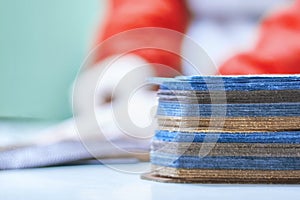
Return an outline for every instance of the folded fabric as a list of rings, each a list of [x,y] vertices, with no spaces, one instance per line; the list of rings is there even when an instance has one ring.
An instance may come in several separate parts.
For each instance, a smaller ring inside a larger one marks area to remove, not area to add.
[[[200,183],[300,183],[300,83],[300,75],[279,75],[275,76],[267,75],[254,76],[183,76],[172,79],[160,79],[160,88],[158,93],[159,101],[157,113],[158,126],[152,142],[151,153],[152,172],[141,176],[146,179],[165,182]]]
[[[16,149],[2,150],[0,153],[0,170],[11,169],[31,168],[36,167],[42,167],[59,165],[74,164],[78,163],[87,164],[92,160],[97,160],[101,163],[111,162],[112,163],[129,163],[148,160],[148,153],[149,151],[147,143],[139,143],[120,140],[122,141],[112,141],[115,143],[96,141],[91,141],[84,144],[79,141],[73,141],[63,141],[48,145],[29,146],[14,148]],[[118,145],[117,149],[114,145]]]

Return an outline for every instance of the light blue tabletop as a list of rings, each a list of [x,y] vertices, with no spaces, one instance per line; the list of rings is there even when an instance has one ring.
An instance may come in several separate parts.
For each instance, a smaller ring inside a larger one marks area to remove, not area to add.
[[[0,171],[0,200],[28,199],[32,200],[49,199],[61,200],[70,199],[75,200],[79,199],[86,200],[115,199],[128,199],[132,200],[137,199],[141,200],[146,199],[162,199],[167,200],[172,198],[172,200],[179,199],[220,199],[224,200],[228,199],[232,200],[263,199],[265,200],[286,199],[290,200],[295,199],[299,199],[300,193],[300,185],[248,185],[198,184],[181,184],[159,183],[145,180],[141,180],[139,174],[121,172],[113,168],[134,170],[145,169],[150,165],[146,163],[139,164],[115,165],[110,166],[98,165],[74,166],[33,169],[10,171]]]

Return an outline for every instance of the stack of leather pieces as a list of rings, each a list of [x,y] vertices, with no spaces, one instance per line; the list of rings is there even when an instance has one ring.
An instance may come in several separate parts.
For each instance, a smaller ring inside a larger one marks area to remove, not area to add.
[[[152,142],[151,161],[153,172],[141,176],[145,179],[167,182],[198,183],[300,183],[300,76],[296,75],[282,76],[271,76],[263,75],[261,76],[201,76],[177,77],[173,79],[163,79],[158,92],[159,102],[157,113],[158,127]]]

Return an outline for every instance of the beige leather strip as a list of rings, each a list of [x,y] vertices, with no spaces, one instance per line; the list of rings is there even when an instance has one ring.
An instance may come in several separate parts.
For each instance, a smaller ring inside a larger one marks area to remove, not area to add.
[[[159,176],[163,176],[177,178],[197,178],[216,179],[220,178],[239,179],[292,179],[294,178],[300,180],[300,170],[282,170],[278,171],[272,170],[221,170],[199,169],[179,169],[175,168],[152,165],[152,171]]]
[[[154,140],[152,143],[152,151],[177,155],[181,155],[198,156],[200,152],[210,152],[205,156],[246,156],[269,157],[300,157],[300,144],[281,144],[259,143],[185,143],[167,142]]]
[[[210,130],[218,129],[222,128],[223,131],[231,131],[235,132],[244,131],[275,131],[296,130],[300,130],[300,117],[242,117],[212,118],[208,118],[186,117],[169,117],[157,116],[158,120],[159,130],[169,130],[180,129],[180,131],[185,131],[190,132]]]

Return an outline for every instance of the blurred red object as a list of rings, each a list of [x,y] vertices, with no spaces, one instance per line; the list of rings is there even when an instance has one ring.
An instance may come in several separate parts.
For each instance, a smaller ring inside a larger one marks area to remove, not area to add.
[[[254,48],[246,52],[238,54],[226,61],[219,69],[219,73],[225,75],[260,74],[285,74],[300,73],[300,0],[296,0],[293,4],[284,10],[274,13],[262,21],[257,43]],[[148,27],[156,27],[169,29],[183,33],[185,33],[190,17],[190,15],[186,5],[186,1],[178,0],[111,0],[108,13],[105,22],[97,36],[96,45],[120,33],[137,28]],[[152,43],[169,43],[174,47],[180,51],[182,43],[182,38],[172,39],[164,42],[158,34],[157,37],[150,37],[146,35],[135,35],[122,37],[111,42],[98,51],[94,59],[94,64],[109,56],[115,55],[124,52],[128,49],[128,53],[133,53],[140,56],[150,63],[158,63],[153,65],[158,76],[175,76],[169,72],[163,71],[159,64],[169,66],[179,72],[181,71],[181,57],[163,50],[153,49],[143,49],[132,51],[130,47],[141,44],[141,48]]]
[[[101,27],[96,44],[98,44],[119,33],[137,28],[150,27],[156,27],[169,29],[183,33],[185,32],[189,19],[189,13],[184,1],[180,0],[111,0],[108,13],[105,24]],[[97,53],[95,60],[97,62],[107,57],[124,52],[127,48],[129,52],[134,44],[145,44],[139,48],[143,49],[130,52],[140,56],[150,63],[162,64],[170,67],[180,72],[181,70],[181,57],[166,51],[155,49],[145,49],[144,46],[150,43],[167,42],[161,40],[158,34],[157,37],[149,37],[149,35],[131,35],[117,39],[111,42]],[[179,38],[167,41],[168,45],[175,46],[179,53],[181,48],[182,38],[178,39]],[[159,65],[154,65],[157,75],[162,76],[174,76],[163,71]]]
[[[219,73],[225,75],[259,74],[287,74],[300,73],[300,0],[296,0],[292,6],[280,12],[275,13],[267,17],[262,23],[260,29],[259,39],[254,49],[248,52],[239,54],[225,62],[219,69]]]

